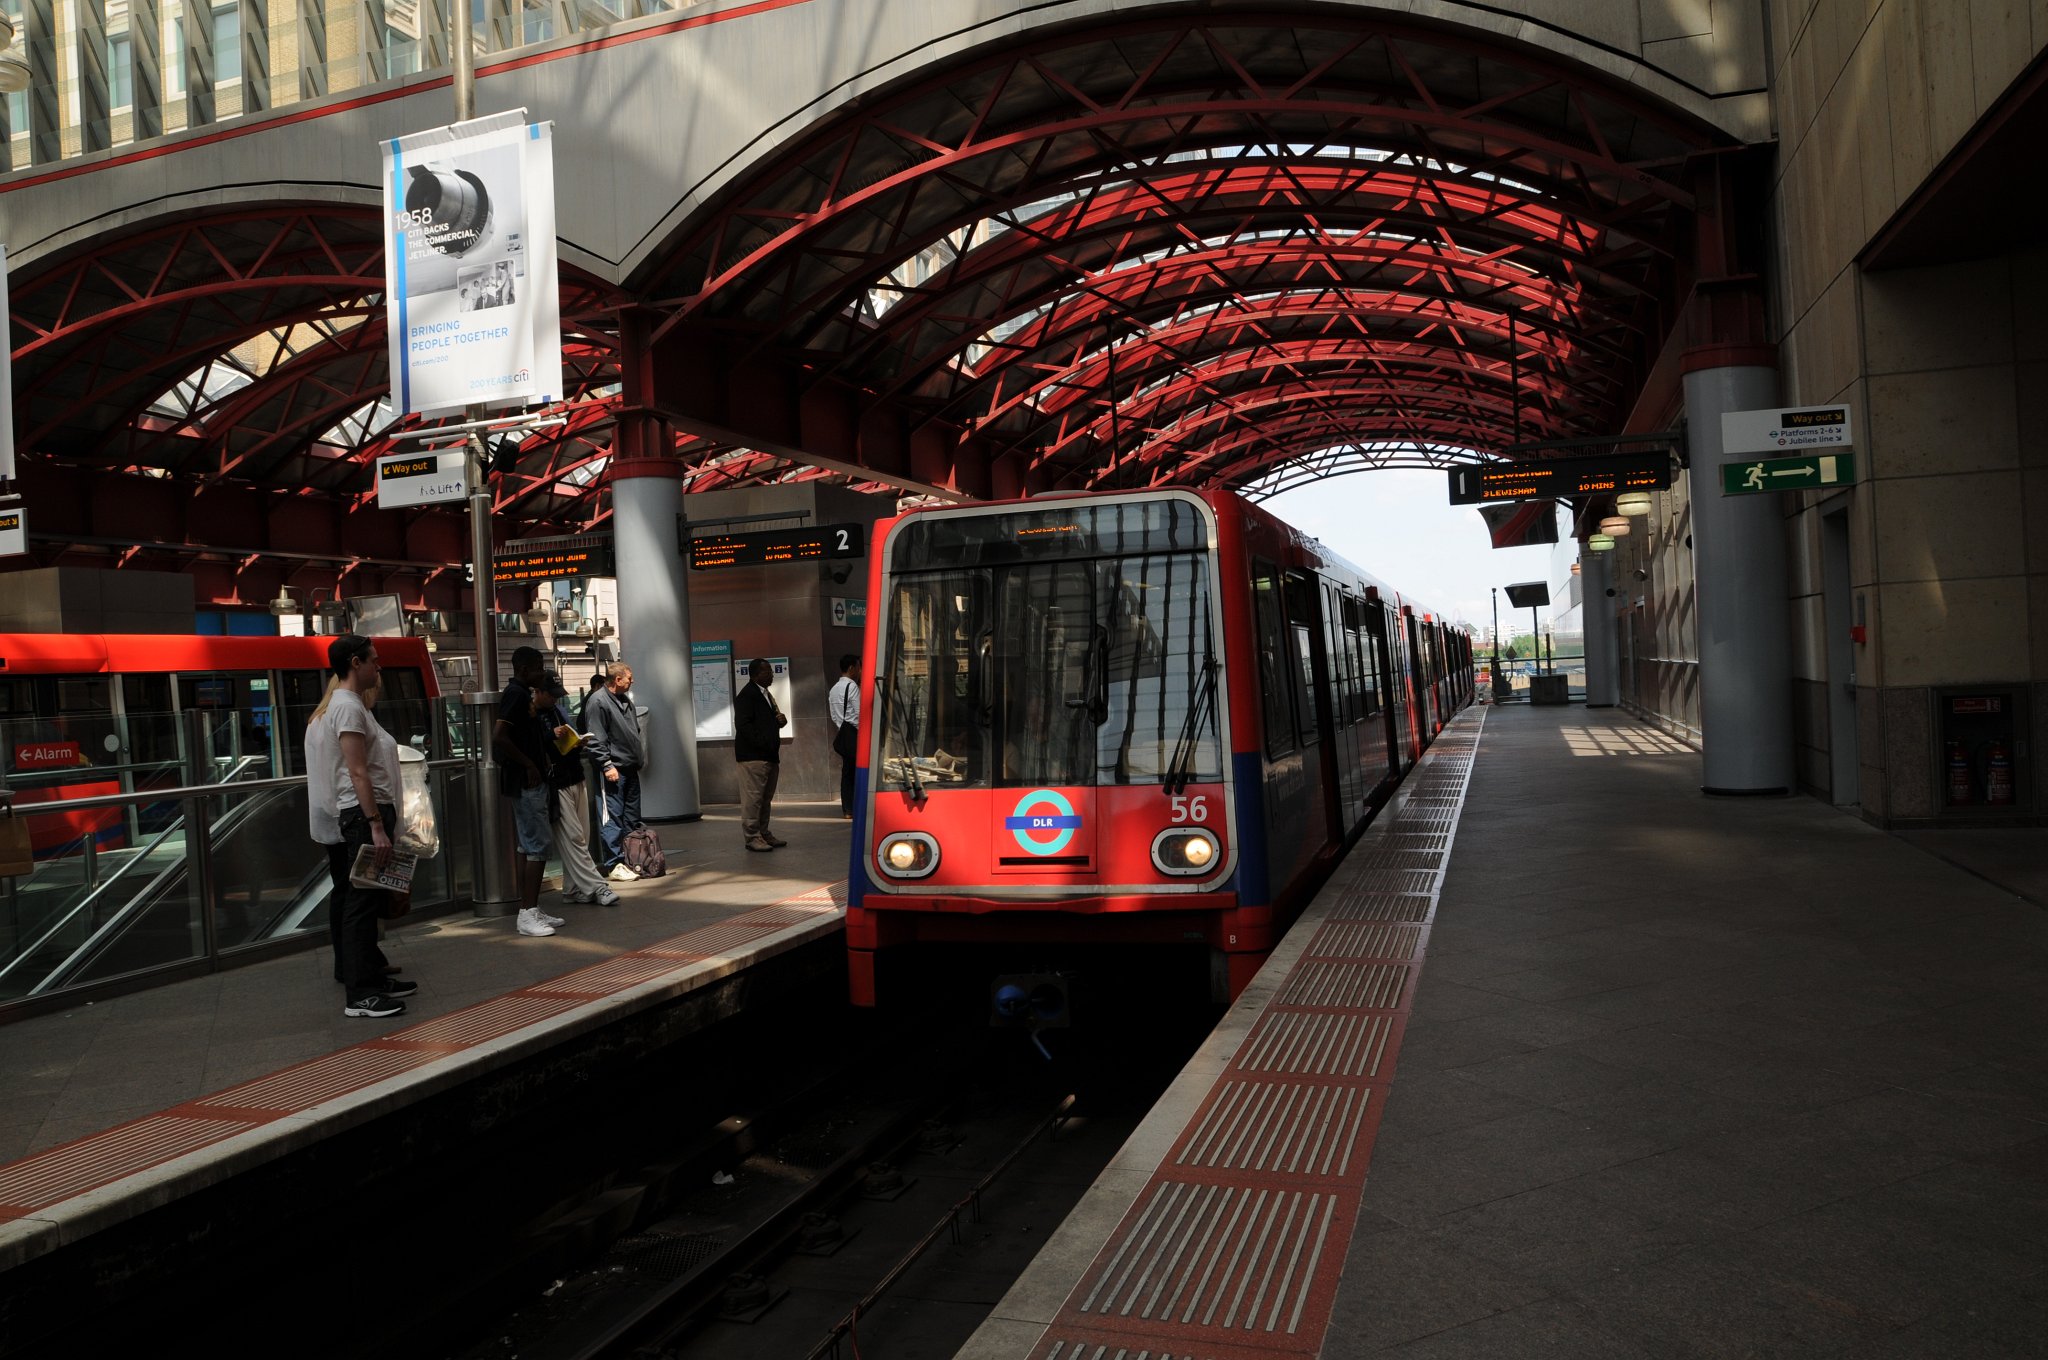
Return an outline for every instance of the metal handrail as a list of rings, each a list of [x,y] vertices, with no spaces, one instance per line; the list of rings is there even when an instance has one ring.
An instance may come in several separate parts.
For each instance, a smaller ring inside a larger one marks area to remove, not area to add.
[[[307,786],[307,776],[299,775],[122,793],[36,803],[17,810],[24,816],[61,811],[212,798],[225,792],[265,794],[299,789]],[[2,979],[111,891],[127,872],[146,861],[172,833],[181,829],[191,813],[183,812],[68,910],[25,948],[19,950],[0,969]],[[165,865],[112,916],[100,926],[28,994],[39,995],[126,924],[141,903],[153,899],[158,889],[188,867],[182,857],[177,863]],[[462,757],[426,761],[429,771],[470,768],[471,762]],[[225,819],[238,824],[252,814],[253,800],[230,810]],[[262,760],[258,757],[242,757],[235,768]]]
[[[216,784],[181,786],[170,788],[91,796],[21,805],[15,810],[23,816],[82,809],[179,800],[198,797],[216,796],[224,791],[242,792],[301,787],[307,785],[307,776],[297,775]],[[466,769],[472,766],[472,760],[458,757],[426,761],[429,770]]]
[[[183,810],[136,853],[124,860],[108,878],[96,884],[26,949],[21,950],[0,969],[0,979],[39,950],[42,945],[108,896],[129,872],[145,862],[172,833],[183,829],[191,816]],[[38,995],[92,954],[101,942],[119,934],[143,903],[154,901],[157,892],[186,867],[182,858],[176,863],[164,865],[44,979],[29,990],[28,995]],[[263,793],[283,791],[272,787],[280,781],[234,781],[234,774],[267,758],[250,756],[237,759],[222,784],[199,787]],[[223,818],[223,830],[232,830],[252,817],[258,800],[250,800],[229,811]],[[165,791],[159,791],[151,801],[169,801]],[[57,803],[31,805],[41,809],[56,807]],[[281,782],[288,787],[295,782],[288,779]],[[192,797],[213,796],[199,792]]]

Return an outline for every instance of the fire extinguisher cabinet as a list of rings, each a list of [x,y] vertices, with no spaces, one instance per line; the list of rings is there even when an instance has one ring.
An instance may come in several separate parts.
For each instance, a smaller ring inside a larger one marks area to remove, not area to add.
[[[2033,802],[2024,695],[2015,688],[1985,687],[1938,690],[1939,715],[1936,804],[1945,816],[1965,816],[1993,820],[2003,816],[2031,812]]]

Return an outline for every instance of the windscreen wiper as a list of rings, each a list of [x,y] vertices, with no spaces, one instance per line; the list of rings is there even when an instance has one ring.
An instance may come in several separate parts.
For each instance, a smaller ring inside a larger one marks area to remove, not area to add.
[[[1192,779],[1194,761],[1213,706],[1220,665],[1211,651],[1204,657],[1201,681],[1175,744],[1174,751],[1163,781],[1168,794],[1178,796]]]

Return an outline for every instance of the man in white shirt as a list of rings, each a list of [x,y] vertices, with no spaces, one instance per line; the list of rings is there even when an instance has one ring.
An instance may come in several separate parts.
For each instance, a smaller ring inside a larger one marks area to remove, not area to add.
[[[832,686],[828,696],[828,712],[834,727],[833,748],[842,761],[840,788],[842,819],[853,819],[854,813],[857,754],[857,732],[860,710],[860,657],[856,654],[845,654],[840,659],[841,678]]]

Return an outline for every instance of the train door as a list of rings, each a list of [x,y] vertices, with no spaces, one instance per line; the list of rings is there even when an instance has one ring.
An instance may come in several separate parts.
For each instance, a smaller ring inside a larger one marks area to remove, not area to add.
[[[1426,658],[1421,643],[1417,622],[1411,610],[1404,606],[1402,612],[1406,656],[1409,668],[1409,687],[1414,699],[1413,725],[1414,729],[1414,755],[1419,756],[1422,747],[1434,733],[1435,712],[1427,671]]]
[[[1324,628],[1328,653],[1332,659],[1332,696],[1333,724],[1336,740],[1335,762],[1340,831],[1347,836],[1362,814],[1361,796],[1365,777],[1361,759],[1359,724],[1360,680],[1348,628],[1354,602],[1350,594],[1335,582],[1323,582]]]
[[[1379,679],[1387,779],[1398,780],[1406,765],[1404,758],[1405,707],[1401,671],[1396,665],[1397,647],[1391,639],[1385,606],[1375,601],[1367,605],[1367,620]]]
[[[1258,677],[1263,729],[1263,818],[1269,891],[1293,881],[1311,825],[1310,785],[1305,773],[1310,755],[1304,751],[1298,714],[1299,667],[1294,663],[1282,600],[1283,582],[1277,566],[1254,558],[1252,585],[1254,628],[1258,652]]]
[[[1368,809],[1380,801],[1380,793],[1393,782],[1393,764],[1386,735],[1386,662],[1379,659],[1385,644],[1372,630],[1372,619],[1378,610],[1378,604],[1351,599],[1352,617],[1346,628],[1352,649],[1358,653],[1358,762],[1364,787],[1359,794]]]
[[[199,748],[183,752],[193,782],[215,782],[228,778],[262,778],[273,773],[271,684],[269,673],[184,672],[171,675],[173,705],[178,714],[197,713],[204,715],[196,729],[188,721],[179,725],[180,736],[200,743]]]
[[[1285,604],[1289,628],[1296,694],[1296,709],[1304,759],[1304,773],[1322,810],[1323,834],[1315,840],[1324,845],[1342,842],[1335,767],[1337,753],[1332,722],[1332,705],[1328,681],[1330,666],[1319,609],[1318,577],[1292,570],[1286,576]]]

